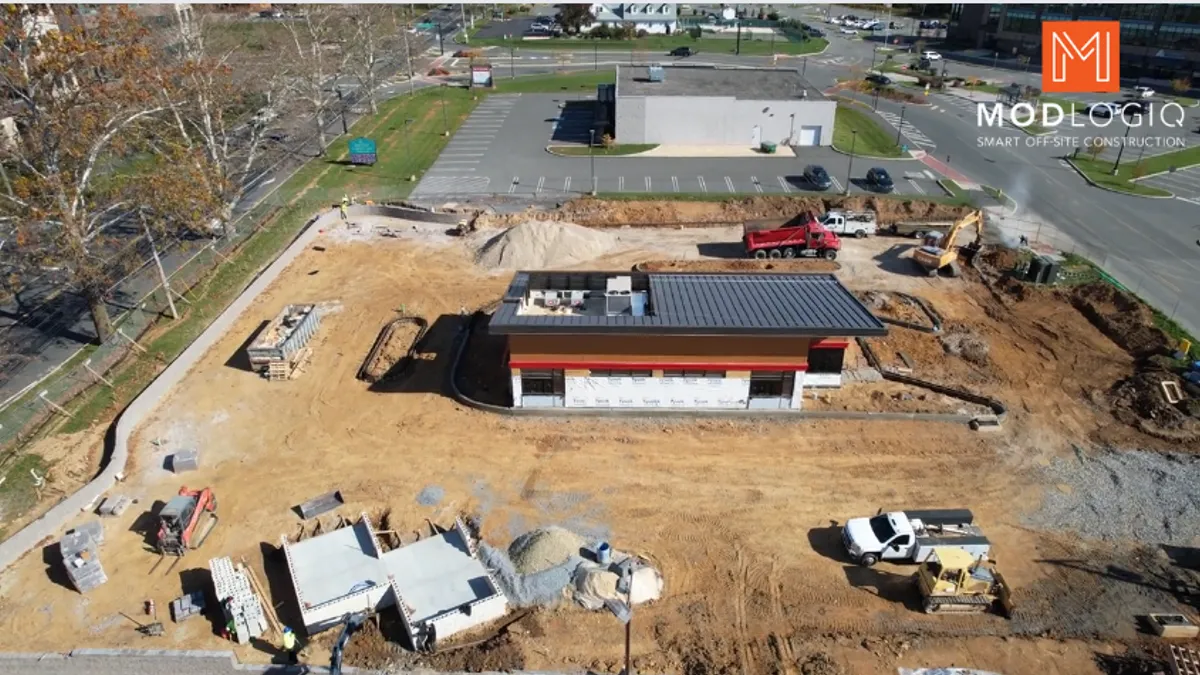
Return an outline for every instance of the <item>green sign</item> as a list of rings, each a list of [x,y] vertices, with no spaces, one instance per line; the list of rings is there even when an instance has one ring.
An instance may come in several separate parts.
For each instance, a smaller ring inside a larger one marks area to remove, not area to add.
[[[363,137],[359,137],[351,140],[348,145],[350,160],[353,164],[368,165],[373,165],[377,160],[376,144],[373,140]]]

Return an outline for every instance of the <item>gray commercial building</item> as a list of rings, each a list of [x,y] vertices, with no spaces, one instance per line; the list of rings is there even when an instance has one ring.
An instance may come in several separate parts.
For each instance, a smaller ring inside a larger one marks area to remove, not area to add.
[[[759,146],[763,143],[802,146],[825,146],[832,145],[836,105],[808,83],[797,70],[766,68],[735,68],[688,66],[618,66],[615,89],[615,138],[622,144]]]

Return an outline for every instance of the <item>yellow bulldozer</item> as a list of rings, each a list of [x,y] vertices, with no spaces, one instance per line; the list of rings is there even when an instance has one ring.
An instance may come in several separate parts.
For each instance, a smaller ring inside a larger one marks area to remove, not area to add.
[[[959,219],[946,234],[937,231],[929,232],[924,238],[921,246],[914,250],[913,258],[923,271],[930,276],[936,276],[944,269],[951,278],[960,275],[960,269],[957,260],[959,253],[955,248],[958,237],[965,227],[974,226],[976,230],[976,239],[965,248],[972,254],[978,251],[982,243],[984,228],[984,214],[982,210],[976,210]]]
[[[915,580],[923,600],[923,608],[926,613],[979,613],[994,611],[1006,617],[1011,617],[1013,606],[1010,587],[996,567],[995,561],[986,558],[976,559],[969,553],[959,548],[936,547],[915,574]]]

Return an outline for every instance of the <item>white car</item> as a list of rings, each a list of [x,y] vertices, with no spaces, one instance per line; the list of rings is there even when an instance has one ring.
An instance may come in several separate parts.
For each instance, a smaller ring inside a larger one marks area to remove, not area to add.
[[[839,33],[846,35],[857,35],[858,33],[856,29],[850,28],[842,28]]]
[[[1156,93],[1152,88],[1143,86],[1139,86],[1134,88],[1134,92],[1137,97],[1143,99],[1148,99],[1152,97]]]
[[[942,56],[938,52],[934,51],[927,50],[927,51],[922,52],[921,58],[931,61],[941,60]]]
[[[834,25],[842,25],[842,20],[838,18],[834,17],[827,20],[827,23]]]

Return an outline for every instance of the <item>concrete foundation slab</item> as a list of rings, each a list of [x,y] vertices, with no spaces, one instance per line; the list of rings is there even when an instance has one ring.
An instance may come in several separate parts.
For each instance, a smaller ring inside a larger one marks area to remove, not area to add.
[[[422,540],[385,554],[384,561],[388,571],[410,610],[414,622],[424,622],[445,612],[491,596],[496,593],[481,562],[473,556],[457,531],[451,530],[442,534]]]

